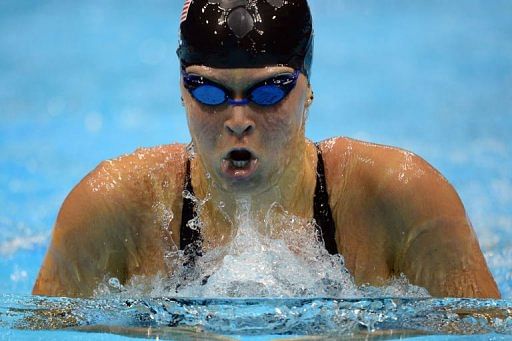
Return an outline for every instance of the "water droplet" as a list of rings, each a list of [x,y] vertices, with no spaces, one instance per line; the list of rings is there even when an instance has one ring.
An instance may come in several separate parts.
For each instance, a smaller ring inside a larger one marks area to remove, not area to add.
[[[122,287],[122,286],[118,278],[114,277],[113,277],[108,280],[108,284],[112,287],[117,289],[121,289]]]
[[[188,199],[192,199],[193,196],[192,195],[190,192],[191,191],[185,190],[183,190],[182,195],[183,198]]]

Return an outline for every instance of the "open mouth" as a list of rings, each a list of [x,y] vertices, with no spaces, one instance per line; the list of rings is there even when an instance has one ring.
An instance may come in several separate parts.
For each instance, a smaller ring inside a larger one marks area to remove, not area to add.
[[[223,173],[232,178],[239,179],[247,178],[253,174],[257,167],[258,160],[254,154],[250,151],[244,148],[231,150],[222,161],[221,166]]]

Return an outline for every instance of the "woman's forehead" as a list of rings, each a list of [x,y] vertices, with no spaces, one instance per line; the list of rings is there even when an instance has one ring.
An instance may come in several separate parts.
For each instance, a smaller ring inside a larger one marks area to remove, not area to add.
[[[259,68],[236,68],[224,69],[198,65],[194,65],[186,68],[185,71],[188,73],[193,73],[221,83],[248,83],[246,82],[252,83],[269,78],[276,75],[284,73],[290,73],[294,71],[292,68],[285,66],[270,66]]]

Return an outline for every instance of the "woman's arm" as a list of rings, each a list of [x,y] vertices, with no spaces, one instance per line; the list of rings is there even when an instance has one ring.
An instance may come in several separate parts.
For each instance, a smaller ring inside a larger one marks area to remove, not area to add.
[[[123,244],[123,240],[127,237],[127,226],[128,218],[119,208],[122,201],[122,191],[115,188],[109,190],[101,184],[102,178],[101,169],[106,165],[103,164],[81,181],[67,197],[59,213],[48,251],[33,289],[33,294],[43,295],[80,297],[91,296],[98,285],[106,276],[114,276],[124,281],[126,275],[126,248]]]
[[[393,207],[398,211],[393,217],[400,217],[390,227],[396,241],[394,273],[404,273],[412,283],[427,288],[433,296],[464,297],[499,298],[500,294],[483,256],[477,239],[461,201],[454,189],[442,175],[420,157],[403,151],[394,166],[395,172],[389,172],[380,196],[388,207]]]
[[[160,272],[171,271],[165,257],[166,252],[176,247],[179,239],[183,182],[186,154],[184,145],[176,144],[137,150],[133,153],[112,161],[103,162],[77,185],[66,199],[59,213],[52,237],[51,243],[33,290],[33,294],[61,296],[91,296],[100,283],[110,277],[117,277],[124,284],[134,275],[155,275]]]
[[[359,284],[381,285],[403,273],[412,283],[426,288],[433,296],[478,297],[499,297],[499,292],[493,278],[488,269],[477,240],[460,199],[453,188],[442,175],[420,157],[401,149],[344,138],[336,138],[323,143],[331,205],[336,222],[336,232],[338,247],[345,259],[345,264]]]

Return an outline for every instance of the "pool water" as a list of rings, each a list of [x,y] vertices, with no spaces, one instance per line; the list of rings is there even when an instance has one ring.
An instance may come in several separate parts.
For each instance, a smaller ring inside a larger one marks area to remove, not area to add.
[[[512,334],[512,40],[511,1],[470,0],[457,2],[392,0],[380,1],[311,0],[316,36],[312,82],[316,98],[309,115],[307,134],[313,141],[341,135],[407,148],[422,156],[442,172],[457,189],[471,218],[490,268],[505,299],[496,301],[377,298],[365,300],[344,300],[332,298],[285,300],[241,300],[167,299],[87,301],[31,298],[30,291],[45,253],[58,209],[70,189],[102,160],[133,151],[136,147],[190,141],[178,90],[178,64],[175,55],[181,1],[150,0],[130,3],[118,0],[81,2],[13,0],[0,2],[0,288],[0,338],[80,338],[88,327],[87,337],[110,340],[139,336],[150,327],[166,338],[212,337],[218,335],[269,338],[273,335],[346,335],[389,338],[435,334],[472,334],[505,339]],[[74,327],[82,331],[26,331],[19,327],[45,328]],[[186,329],[169,329],[170,310],[180,322],[175,325]]]
[[[402,298],[354,299],[300,298],[278,299],[185,299],[181,298],[107,299],[30,298],[17,296],[4,296],[0,311],[3,316],[2,322],[13,328],[39,330],[60,330],[90,332],[108,332],[128,336],[176,337],[181,334],[208,338],[222,336],[236,337],[275,336],[322,335],[326,337],[339,337],[349,335],[354,337],[377,338],[393,336],[423,336],[435,333],[444,335],[460,333],[479,335],[491,333],[505,337],[512,327],[511,304],[504,301],[460,299],[408,299]],[[18,309],[5,309],[6,304]]]

